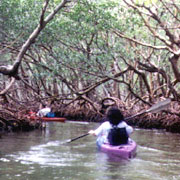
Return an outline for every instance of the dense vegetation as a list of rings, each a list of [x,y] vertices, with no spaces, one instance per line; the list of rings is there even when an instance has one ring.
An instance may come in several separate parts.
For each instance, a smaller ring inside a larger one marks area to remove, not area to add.
[[[178,132],[180,129],[180,116],[179,112],[180,92],[179,94],[180,84],[179,60],[180,52],[180,0],[124,0],[120,1],[116,0],[80,0],[76,1],[66,0],[0,0],[0,74],[1,72],[0,80],[0,110],[1,114],[0,125],[1,128],[7,128],[7,120],[13,119],[13,124],[17,125],[17,119],[21,120],[25,119],[25,114],[30,110],[37,111],[40,105],[47,102],[53,106],[54,111],[58,111],[60,115],[75,119],[85,118],[94,121],[99,120],[108,105],[117,104],[127,117],[148,108],[153,104],[167,98],[171,98],[172,102],[168,110],[162,112],[157,114],[147,114],[140,118],[134,119],[129,123],[143,127],[151,127],[165,128],[172,131]]]

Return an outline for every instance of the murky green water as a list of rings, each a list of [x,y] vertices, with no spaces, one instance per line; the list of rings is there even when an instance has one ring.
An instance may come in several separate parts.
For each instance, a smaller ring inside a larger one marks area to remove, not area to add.
[[[95,137],[89,136],[83,138],[68,144],[63,144],[64,141],[81,135],[87,133],[90,129],[95,128],[99,125],[95,123],[86,124],[68,123],[49,123],[45,132],[42,132],[38,130],[26,133],[10,134],[3,136],[0,140],[0,180],[180,180],[180,135],[176,134],[167,133],[160,131],[152,131],[135,129],[135,131],[131,137],[138,143],[137,156],[133,159],[129,160],[125,160],[109,157],[107,154],[97,151],[95,141]]]

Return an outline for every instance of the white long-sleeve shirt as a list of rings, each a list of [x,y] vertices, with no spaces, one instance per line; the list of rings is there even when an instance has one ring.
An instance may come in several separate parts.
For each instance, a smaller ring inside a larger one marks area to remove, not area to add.
[[[98,135],[98,138],[103,137],[105,142],[108,142],[107,137],[109,132],[112,127],[112,126],[109,121],[105,121],[107,122],[102,123],[94,132],[97,137]],[[129,135],[133,132],[133,128],[126,123],[126,122],[123,121],[119,123],[117,127],[120,128],[126,128],[127,134]]]
[[[48,107],[42,109],[37,112],[37,116],[41,117],[45,117],[47,114],[47,113],[51,112],[51,109]]]

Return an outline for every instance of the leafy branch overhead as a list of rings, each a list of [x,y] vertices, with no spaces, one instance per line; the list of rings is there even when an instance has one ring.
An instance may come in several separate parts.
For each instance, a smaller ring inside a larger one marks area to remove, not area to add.
[[[46,18],[45,15],[45,14],[47,10],[48,6],[50,0],[45,0],[40,17],[40,20],[38,25],[34,30],[27,40],[26,41],[21,48],[13,65],[12,66],[10,65],[4,66],[0,66],[0,73],[5,74],[3,75],[8,75],[16,79],[19,79],[18,72],[19,67],[23,58],[27,51],[30,47],[33,44],[40,33],[45,27],[54,17],[62,8],[65,8],[67,3],[72,2],[69,0],[64,0],[59,4],[56,7]],[[5,92],[6,91],[2,92],[5,93]]]

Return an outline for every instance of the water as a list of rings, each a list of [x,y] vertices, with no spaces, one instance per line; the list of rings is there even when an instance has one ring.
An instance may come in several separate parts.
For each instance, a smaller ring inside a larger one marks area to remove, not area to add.
[[[131,137],[136,141],[138,145],[136,157],[130,160],[124,160],[111,157],[104,153],[97,151],[95,143],[95,137],[91,136],[87,136],[71,143],[64,143],[66,140],[74,138],[86,133],[91,129],[97,128],[98,124],[94,123],[86,124],[66,122],[68,123],[48,123],[47,128],[45,132],[37,130],[30,132],[14,134],[14,133],[3,136],[0,140],[0,180],[82,180],[163,180],[180,180],[180,135],[168,133],[162,131],[135,129],[135,130]]]

